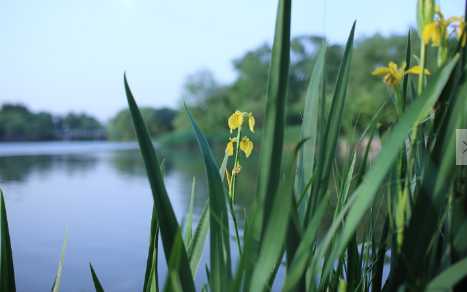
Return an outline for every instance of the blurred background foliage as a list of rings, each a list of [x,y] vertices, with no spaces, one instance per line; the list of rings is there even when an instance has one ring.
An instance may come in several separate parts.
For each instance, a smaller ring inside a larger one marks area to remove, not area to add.
[[[217,81],[211,72],[205,70],[197,72],[187,78],[182,98],[188,103],[196,119],[202,128],[209,134],[226,130],[226,118],[235,110],[254,112],[261,128],[264,95],[268,76],[268,70],[271,54],[271,47],[267,43],[247,52],[232,62],[237,76],[233,83],[223,84]],[[371,71],[377,66],[385,65],[391,60],[403,60],[403,54],[405,47],[406,37],[396,35],[387,37],[378,34],[358,40],[354,52],[347,110],[344,114],[346,131],[350,134],[356,131],[361,132],[366,126],[373,115],[390,96],[388,90],[380,80],[370,75]],[[291,60],[288,96],[288,108],[287,121],[289,126],[300,125],[304,103],[304,94],[317,51],[324,40],[320,37],[314,36],[300,36],[293,39],[291,45]],[[329,101],[334,88],[334,81],[343,53],[343,44],[333,44],[328,47],[326,61],[327,65],[326,82],[329,86],[325,89]],[[190,129],[190,125],[184,112],[180,111],[175,120],[174,125],[176,130]],[[391,123],[394,117],[392,107],[390,103],[384,108],[380,123]]]
[[[231,82],[223,83],[217,80],[215,74],[208,70],[201,70],[188,76],[183,86],[178,109],[146,107],[142,108],[143,115],[152,137],[180,142],[192,137],[184,133],[191,133],[191,128],[183,107],[183,101],[188,105],[203,131],[211,137],[224,137],[227,129],[227,117],[235,110],[253,112],[257,118],[258,128],[261,128],[264,96],[268,77],[268,69],[271,56],[271,45],[264,43],[232,61],[236,77]],[[128,110],[124,108],[108,121],[102,123],[87,113],[70,113],[63,116],[54,115],[47,112],[32,112],[23,105],[4,104],[0,111],[0,141],[51,140],[87,140],[104,139],[126,141],[135,139],[133,128]],[[344,114],[344,131],[347,136],[361,132],[365,128],[372,116],[384,102],[391,98],[390,93],[381,81],[370,74],[376,66],[386,65],[390,60],[397,60],[401,62],[404,58],[406,36],[397,35],[387,36],[377,34],[357,40],[354,52],[347,110]],[[301,124],[305,90],[317,52],[324,39],[318,36],[297,36],[291,41],[291,62],[288,95],[287,122],[290,127]],[[334,81],[343,53],[343,44],[329,44],[327,52],[326,93],[329,101],[334,89]],[[394,117],[392,105],[388,102],[380,118],[380,123],[391,123]]]

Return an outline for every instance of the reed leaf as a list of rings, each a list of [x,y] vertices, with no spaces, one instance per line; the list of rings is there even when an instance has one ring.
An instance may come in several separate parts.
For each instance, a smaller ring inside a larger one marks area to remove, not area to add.
[[[308,139],[300,152],[297,178],[299,187],[297,191],[299,194],[303,192],[305,187],[305,182],[309,180],[312,176],[314,167],[314,163],[316,159],[317,147],[321,118],[324,113],[321,113],[321,104],[324,103],[324,99],[322,87],[324,86],[324,72],[326,52],[326,44],[323,43],[317,55],[316,59],[310,79],[305,97],[305,104],[303,116],[303,121],[301,127],[301,139]]]
[[[280,180],[281,170],[281,164],[283,149],[283,142],[285,122],[285,111],[290,58],[290,33],[291,11],[291,0],[279,0],[276,20],[274,41],[266,95],[267,97],[265,115],[263,123],[263,135],[261,143],[260,160],[260,164],[258,178],[258,185],[257,200],[259,208],[256,211],[259,212],[257,226],[252,226],[257,239],[267,222],[273,201],[273,197],[276,192]]]
[[[205,240],[207,236],[209,229],[209,204],[206,204],[201,214],[200,219],[192,239],[188,248],[188,254],[190,261],[190,266],[194,278],[197,273],[199,262],[201,258],[204,247]]]
[[[61,253],[59,262],[56,274],[52,287],[51,291],[54,292],[58,292],[60,291],[61,279],[64,265],[64,261],[65,253],[67,247],[68,237],[67,233],[66,231],[64,241],[62,245]]]
[[[173,250],[175,241],[181,236],[180,227],[178,223],[167,193],[159,165],[160,164],[145,124],[134,98],[127,81],[126,76],[124,76],[124,80],[125,90],[138,141],[153,195],[155,209],[159,224],[160,230],[166,260],[168,263],[170,257],[174,252]],[[195,291],[194,283],[186,251],[183,245],[177,245],[181,250],[179,251],[181,264],[177,266],[178,270],[176,272],[180,279],[183,286],[184,291]]]
[[[305,213],[305,224],[308,224],[313,210],[319,200],[321,195],[326,189],[328,185],[332,162],[336,156],[337,139],[341,131],[342,125],[342,116],[346,98],[352,55],[353,42],[354,38],[356,23],[354,22],[347,41],[342,62],[340,66],[333,98],[322,141],[318,148],[322,150],[319,157],[316,172],[319,178],[316,180],[320,183],[313,184]]]
[[[0,189],[0,249],[0,291],[9,291],[13,292],[16,291],[15,278],[10,239],[8,223],[4,197],[2,190]]]
[[[431,281],[427,286],[426,291],[432,292],[443,291],[450,291],[456,283],[462,279],[467,276],[467,258],[464,259],[454,264],[440,274]]]
[[[210,272],[211,288],[215,291],[225,291],[227,288],[232,277],[231,272],[231,259],[230,242],[227,203],[228,197],[220,174],[219,173],[219,168],[214,158],[214,156],[205,137],[194,120],[187,107],[186,110],[190,119],[194,133],[196,137],[201,152],[203,156],[208,180],[209,198],[210,252]]]
[[[96,292],[104,292],[103,286],[102,285],[91,263],[89,264],[92,278],[93,282]]]
[[[253,274],[249,291],[261,291],[265,290],[276,272],[283,254],[286,240],[287,230],[289,223],[290,212],[292,205],[294,193],[294,181],[296,165],[296,158],[299,150],[306,140],[302,140],[296,147],[293,156],[289,161],[285,177],[281,182],[278,189],[273,197],[274,201],[272,205],[271,215],[267,223],[262,242],[261,241],[259,256],[257,260]]]
[[[143,292],[155,292],[159,291],[158,274],[158,253],[159,225],[157,217],[156,210],[155,206],[153,206],[151,220],[151,228],[149,240],[150,244],[149,244],[147,261],[146,266],[145,278],[143,288]]]

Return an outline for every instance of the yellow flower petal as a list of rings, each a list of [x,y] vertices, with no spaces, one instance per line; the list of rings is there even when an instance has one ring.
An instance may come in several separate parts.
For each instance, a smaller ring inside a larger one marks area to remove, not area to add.
[[[253,142],[247,137],[243,137],[240,143],[240,150],[242,150],[245,154],[247,158],[250,156],[253,150],[254,146]]]
[[[398,69],[398,65],[395,63],[391,61],[390,63],[389,61],[388,67],[391,71],[392,72],[396,72],[400,69]]]
[[[230,138],[229,142],[227,143],[225,153],[226,151],[227,156],[229,156],[229,157],[233,155],[234,151],[234,145],[235,139]]]
[[[379,67],[375,69],[372,73],[372,75],[377,76],[383,76],[389,73],[390,72],[389,68],[385,67]]]
[[[426,69],[422,70],[422,67],[417,65],[415,66],[414,66],[405,72],[407,74],[421,75],[423,70],[423,74],[428,75],[432,74]]]
[[[432,22],[426,25],[425,26],[422,33],[422,38],[425,45],[427,45],[433,37],[433,36],[436,32],[437,28],[437,26],[435,22]]]
[[[248,122],[250,131],[254,133],[255,131],[254,132],[255,123],[255,119],[251,112],[250,112],[248,116]]]
[[[243,123],[243,113],[240,112],[240,111],[236,111],[229,117],[228,121],[228,125],[230,130],[232,131],[241,127]]]

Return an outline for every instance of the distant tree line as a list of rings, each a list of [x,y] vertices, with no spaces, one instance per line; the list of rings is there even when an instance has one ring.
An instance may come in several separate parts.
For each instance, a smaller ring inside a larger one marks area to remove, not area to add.
[[[102,140],[106,139],[126,141],[135,139],[135,135],[130,115],[127,109],[122,110],[115,115],[107,124],[103,124],[94,117],[85,113],[69,113],[65,115],[56,115],[46,112],[34,112],[30,110],[25,106],[20,104],[3,104],[0,109],[0,142],[13,141],[40,141],[63,140]],[[172,131],[174,129],[173,122],[177,114],[177,111],[167,108],[162,108],[158,109],[150,107],[143,107],[141,110],[151,135],[155,136]]]
[[[35,141],[58,140],[86,140],[105,139],[106,135],[105,128],[96,118],[84,113],[69,113],[62,116],[53,114],[46,112],[32,112],[26,106],[19,104],[4,104],[0,109],[0,141]]]

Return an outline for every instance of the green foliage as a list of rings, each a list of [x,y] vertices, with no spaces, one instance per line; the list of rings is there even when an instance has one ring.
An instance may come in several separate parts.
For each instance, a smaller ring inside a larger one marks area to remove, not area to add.
[[[172,131],[174,119],[176,115],[176,111],[166,108],[155,109],[150,107],[141,107],[141,113],[151,136],[157,136]],[[107,127],[109,139],[122,141],[135,140],[136,137],[129,110],[125,109],[117,113],[116,116],[111,119]]]
[[[29,140],[41,140],[54,139],[56,136],[54,120],[51,114],[42,112],[38,113],[32,113],[25,107],[21,105],[4,104],[0,110],[0,141]]]
[[[182,97],[190,104],[193,115],[202,129],[211,134],[221,131],[225,129],[225,118],[234,109],[246,108],[253,112],[257,113],[257,119],[261,128],[264,117],[262,113],[265,90],[267,86],[268,72],[271,60],[272,48],[267,44],[263,44],[258,47],[247,52],[232,62],[237,76],[235,80],[228,84],[220,84],[209,71],[199,71],[188,77]],[[346,104],[346,110],[343,115],[343,124],[345,132],[363,131],[377,109],[391,97],[388,91],[380,80],[370,75],[371,71],[377,66],[386,64],[393,59],[401,63],[404,57],[405,37],[395,35],[387,37],[376,35],[357,40],[353,53],[352,72],[349,89],[349,100]],[[288,125],[300,124],[311,70],[318,56],[319,48],[325,40],[321,37],[315,36],[297,36],[290,41],[290,61],[287,98],[288,108],[286,115],[286,120]],[[344,48],[341,44],[332,44],[327,46],[326,61],[326,69],[324,80],[328,85],[326,93],[326,103],[329,108],[332,93],[331,89],[334,84],[339,68],[339,60],[343,58]],[[394,108],[385,106],[380,122],[386,124],[394,121]],[[181,111],[176,118],[175,125],[176,130],[189,128],[189,123],[185,115]]]
[[[55,116],[46,112],[40,112],[36,113],[32,112],[26,107],[22,105],[4,104],[0,110],[0,141],[31,141],[54,140],[63,140],[61,139],[71,140],[104,139],[105,135],[103,127],[97,119],[85,113],[78,114],[74,113],[70,113],[64,116]]]

